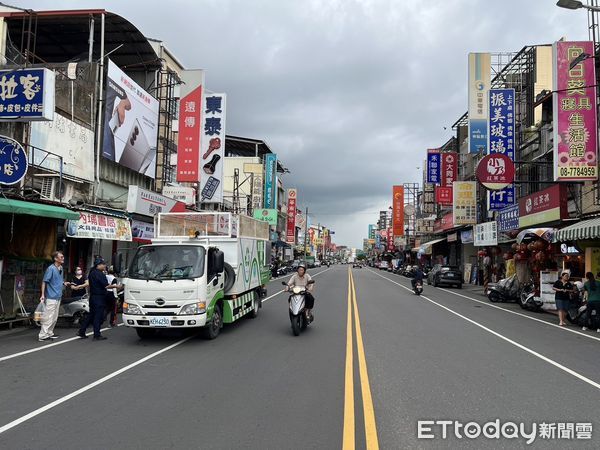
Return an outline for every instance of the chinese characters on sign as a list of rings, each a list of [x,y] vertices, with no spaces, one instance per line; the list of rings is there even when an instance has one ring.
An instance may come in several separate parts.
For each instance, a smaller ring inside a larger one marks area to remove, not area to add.
[[[595,55],[594,42],[586,41],[581,42],[556,42],[553,46],[554,82],[553,92],[554,148],[554,181],[573,181],[596,180],[598,176],[597,147],[597,131],[595,58],[585,58],[571,68],[570,65],[583,54]]]
[[[392,223],[393,235],[391,240],[393,241],[393,237],[402,236],[404,235],[404,186],[393,186],[393,216]]]
[[[47,120],[53,120],[55,105],[55,73],[48,69],[32,69],[4,70],[0,72],[0,119],[20,121]]]
[[[488,143],[489,147],[489,154],[493,154],[497,153],[505,155],[512,161],[514,161],[515,155],[516,138],[515,127],[515,93],[514,89],[491,89],[489,92],[489,139]],[[515,186],[511,183],[510,185],[488,193],[488,197],[489,209],[493,211],[502,209],[509,205],[514,204],[515,200]]]
[[[132,232],[129,220],[126,219],[84,212],[80,212],[80,216],[79,220],[67,220],[66,228],[67,236],[73,238],[80,238],[101,239],[121,241],[132,241]]]
[[[424,187],[423,198],[423,214],[435,214],[436,210],[435,186],[436,185],[429,183],[425,183]]]
[[[287,229],[286,238],[287,242],[291,244],[295,244],[296,229],[296,225],[295,223],[296,219],[297,199],[297,189],[288,189],[287,219]]]
[[[538,224],[564,219],[568,217],[567,198],[566,184],[558,184],[551,187],[519,199],[519,228],[522,228]]]
[[[199,164],[200,142],[200,129],[202,113],[201,102],[202,104],[202,86],[200,85],[193,90],[187,95],[180,99],[177,164],[177,182],[197,182],[201,180]]]
[[[442,162],[442,166],[441,187],[452,187],[452,183],[457,179],[458,167],[458,154],[455,152],[446,152],[441,154]]]
[[[201,192],[202,202],[221,203],[223,199],[223,174],[225,138],[226,94],[222,93],[220,94],[205,94],[203,102],[203,107],[204,121],[202,129],[201,146],[201,165],[202,169],[201,184]]]
[[[445,187],[437,186],[435,188],[436,204],[444,206],[451,206],[453,202],[453,190],[452,186]]]
[[[498,244],[498,240],[497,225],[496,221],[492,221],[484,223],[477,224],[474,229],[474,246],[494,246]]]
[[[267,154],[265,157],[265,169],[264,204],[265,208],[276,208],[277,204],[276,197],[277,190],[276,188],[277,184],[276,180],[277,160],[277,154]]]
[[[439,184],[441,180],[441,161],[440,154],[439,150],[435,149],[427,149],[427,183]]]
[[[491,59],[489,53],[470,53],[468,57],[469,66],[468,71],[468,128],[469,133],[468,144],[470,153],[487,153],[488,133],[488,114],[487,93],[490,87]]]
[[[453,221],[454,225],[468,225],[477,223],[476,182],[464,181],[457,181],[453,183]]]
[[[498,226],[497,228],[499,232],[505,232],[515,230],[519,228],[519,204],[515,204],[507,207],[502,210],[498,211],[497,218]]]
[[[11,138],[6,136],[0,136],[0,184],[12,185],[18,183],[26,175],[28,164],[27,155],[24,149],[18,142]]]

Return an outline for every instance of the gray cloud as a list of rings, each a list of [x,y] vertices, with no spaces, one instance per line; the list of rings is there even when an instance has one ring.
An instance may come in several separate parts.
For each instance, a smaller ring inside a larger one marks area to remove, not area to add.
[[[292,172],[284,182],[299,189],[300,203],[317,212],[312,221],[324,223],[336,230],[336,242],[360,247],[369,223],[377,221],[376,212],[390,205],[392,184],[420,181],[425,148],[442,145],[451,135],[450,126],[466,109],[467,53],[473,51],[516,52],[526,45],[550,43],[564,35],[571,39],[587,39],[587,24],[585,12],[560,10],[553,0],[522,1],[452,0],[410,1],[388,0],[343,0],[330,1],[232,0],[155,2],[77,1],[76,8],[102,7],[126,17],[149,36],[162,40],[190,68],[206,68],[208,88],[228,93],[228,132],[266,140]],[[76,7],[72,1],[35,1],[15,2],[18,6],[36,9],[66,9]]]

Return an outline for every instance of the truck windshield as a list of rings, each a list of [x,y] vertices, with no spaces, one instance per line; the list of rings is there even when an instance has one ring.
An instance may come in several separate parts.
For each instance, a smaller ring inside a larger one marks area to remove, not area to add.
[[[205,249],[200,246],[147,246],[139,248],[132,261],[129,272],[129,277],[135,279],[143,279],[170,280],[188,278],[194,278],[202,276],[204,271],[204,263]]]

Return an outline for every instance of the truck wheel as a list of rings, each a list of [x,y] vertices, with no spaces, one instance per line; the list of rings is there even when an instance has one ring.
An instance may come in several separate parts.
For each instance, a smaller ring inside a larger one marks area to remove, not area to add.
[[[145,339],[150,338],[154,336],[156,330],[152,328],[135,328],[139,338],[141,339]]]
[[[203,329],[203,335],[205,339],[212,340],[216,338],[219,334],[223,324],[222,318],[222,314],[220,305],[216,305],[214,309],[211,321]]]
[[[235,283],[236,275],[235,277],[235,272],[231,265],[225,262],[224,267],[224,288],[223,286],[224,292],[225,292],[229,291],[233,286]]]
[[[259,295],[257,291],[253,291],[252,309],[250,313],[249,312],[249,317],[253,319],[257,317],[259,313],[259,310],[261,306],[261,300]]]

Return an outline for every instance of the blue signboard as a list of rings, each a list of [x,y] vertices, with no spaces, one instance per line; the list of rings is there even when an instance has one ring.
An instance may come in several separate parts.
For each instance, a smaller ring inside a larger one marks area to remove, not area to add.
[[[519,229],[519,204],[513,204],[499,211],[497,215],[497,232],[504,232]]]
[[[439,151],[435,150],[428,150],[427,157],[427,183],[439,184],[441,180],[441,157]]]
[[[275,209],[277,205],[276,204],[276,180],[277,156],[274,154],[267,154],[265,157],[265,180],[264,203],[264,207],[267,209]]]
[[[9,185],[17,183],[26,175],[28,165],[27,155],[23,148],[18,142],[11,138],[4,136],[0,136],[0,184],[4,184]]]
[[[52,120],[54,112],[55,78],[54,72],[48,69],[38,68],[34,69],[4,70],[0,71],[0,119],[20,121],[45,120]]]
[[[489,154],[500,153],[504,154],[514,161],[515,157],[515,141],[516,137],[515,128],[515,89],[491,89],[489,92]],[[515,191],[514,184],[512,184],[501,191],[493,191],[488,193],[489,209],[493,211],[498,211],[506,207],[515,203]]]

